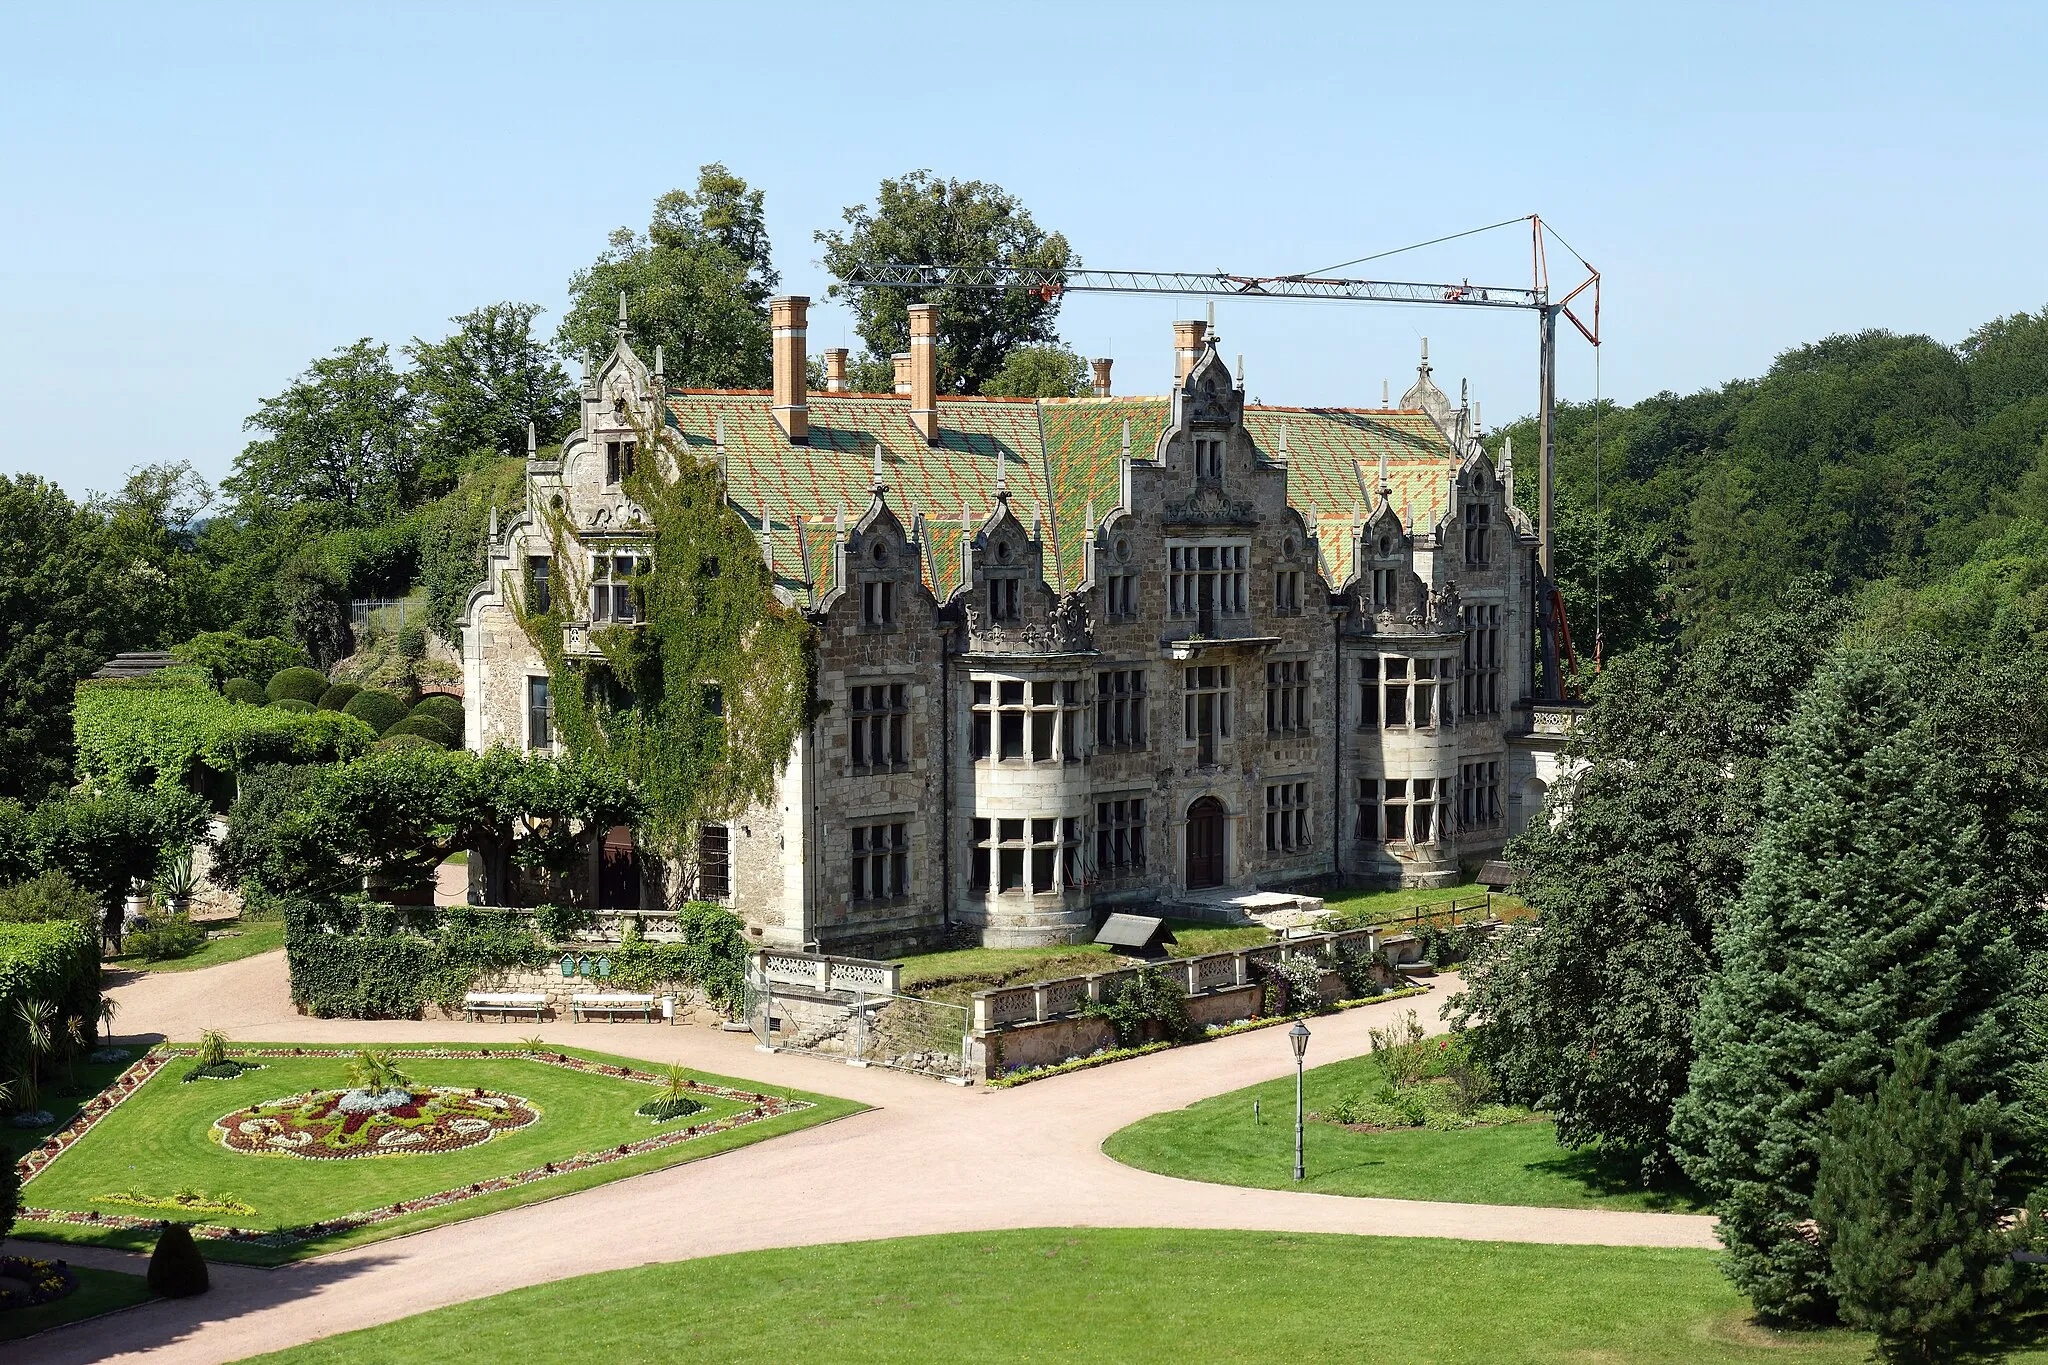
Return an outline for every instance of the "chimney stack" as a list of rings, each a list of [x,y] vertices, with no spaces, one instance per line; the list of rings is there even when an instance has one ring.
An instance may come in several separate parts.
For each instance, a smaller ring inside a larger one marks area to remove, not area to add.
[[[939,430],[936,407],[937,363],[937,305],[924,303],[909,305],[910,346],[911,420],[928,444],[938,444]]]
[[[824,353],[826,376],[825,391],[829,393],[842,393],[847,391],[846,371],[849,351],[846,347],[827,348]]]
[[[908,396],[911,391],[911,354],[906,352],[892,354],[894,391],[897,395]]]
[[[771,299],[772,359],[772,414],[791,444],[808,444],[807,369],[807,296],[779,296]]]
[[[1111,372],[1113,361],[1109,358],[1097,358],[1091,361],[1093,375],[1092,390],[1095,397],[1107,397],[1111,395]]]
[[[1176,320],[1173,324],[1176,354],[1175,386],[1182,384],[1194,366],[1201,352],[1207,328],[1206,322],[1202,320]]]

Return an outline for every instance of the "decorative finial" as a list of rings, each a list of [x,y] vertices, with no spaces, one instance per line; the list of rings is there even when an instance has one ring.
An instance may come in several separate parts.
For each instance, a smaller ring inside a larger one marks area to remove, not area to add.
[[[537,431],[536,424],[530,420],[527,425],[527,454],[529,459],[535,458],[537,451]]]
[[[963,538],[971,534],[972,522],[972,516],[970,506],[967,500],[963,497],[961,508],[961,526]]]
[[[627,306],[627,296],[626,291],[622,290],[619,295],[619,308],[617,326],[618,332],[623,336],[628,327]]]
[[[1240,390],[1245,386],[1244,358],[1243,353],[1239,352],[1236,357],[1237,365],[1237,383]]]
[[[996,454],[996,475],[994,496],[998,504],[1007,505],[1009,497],[1006,480],[1006,460],[999,449]]]
[[[1387,456],[1384,451],[1380,455],[1378,463],[1378,477],[1379,491],[1382,499],[1386,499],[1390,493],[1390,485]]]
[[[1475,433],[1483,435],[1484,428],[1481,405],[1477,400],[1473,404],[1473,422]]]
[[[775,574],[775,547],[772,531],[772,524],[770,506],[768,501],[764,496],[761,507],[761,533],[764,545],[766,564],[772,580]]]
[[[1279,452],[1283,460],[1287,458],[1289,434],[1288,424],[1283,422],[1280,429],[1279,442]]]
[[[1097,527],[1097,521],[1095,505],[1092,498],[1087,501],[1084,515],[1086,534],[1091,536],[1095,534]]]
[[[1383,377],[1382,410],[1391,410],[1390,387],[1390,382]]]
[[[1426,373],[1430,370],[1429,357],[1429,341],[1425,335],[1421,340],[1421,354],[1420,369]]]
[[[496,544],[499,536],[499,525],[498,510],[495,504],[490,507],[489,518],[488,539],[490,543]]]
[[[834,526],[835,536],[841,540],[845,540],[845,530],[847,515],[845,507],[841,505],[838,509],[835,517]]]
[[[884,475],[883,447],[878,441],[874,447],[873,460],[873,489],[879,495],[887,491]]]
[[[714,437],[716,450],[722,459],[724,455],[726,439],[723,413],[715,415],[714,428]]]
[[[1131,424],[1128,417],[1122,421],[1122,456],[1125,460],[1130,458],[1131,440]]]
[[[664,347],[658,342],[655,349],[655,362],[653,372],[657,382],[662,381],[665,377]]]

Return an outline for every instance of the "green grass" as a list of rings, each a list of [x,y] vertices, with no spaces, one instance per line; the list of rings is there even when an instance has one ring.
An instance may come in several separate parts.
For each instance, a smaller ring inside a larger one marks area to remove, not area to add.
[[[902,988],[905,993],[962,1003],[975,991],[1016,984],[1109,971],[1135,964],[1141,960],[1119,955],[1103,945],[1089,943],[1018,948],[970,948],[903,957]],[[1198,921],[1169,919],[1164,922],[1176,937],[1168,952],[1176,959],[1272,942],[1272,934],[1261,926],[1218,926]]]
[[[1757,1327],[1706,1251],[1531,1245],[1227,1231],[1046,1229],[964,1234],[769,1251],[640,1267],[520,1289],[257,1358],[292,1365],[436,1361],[456,1342],[465,1355],[536,1363],[629,1360],[891,1362],[905,1360],[1423,1361],[1501,1365],[1569,1360],[1718,1365],[1766,1361],[1792,1365],[1847,1365],[1867,1359],[1869,1338],[1843,1332],[1780,1335]]]
[[[1206,1182],[1356,1196],[1512,1205],[1692,1212],[1701,1206],[1683,1190],[1644,1190],[1635,1183],[1630,1162],[1601,1152],[1560,1148],[1548,1120],[1448,1131],[1417,1129],[1364,1134],[1323,1122],[1309,1122],[1303,1135],[1306,1178],[1298,1187],[1292,1179],[1294,1082],[1291,1076],[1207,1099],[1178,1110],[1153,1115],[1110,1135],[1102,1150],[1118,1161],[1149,1171]],[[1362,1057],[1307,1070],[1304,1085],[1306,1107],[1312,1112],[1371,1086],[1379,1079],[1376,1064]],[[1256,1099],[1263,1122],[1252,1121]]]
[[[1402,917],[1414,910],[1442,906],[1455,899],[1460,902],[1460,919],[1468,906],[1477,912],[1488,895],[1487,888],[1476,883],[1464,883],[1456,886],[1432,889],[1408,889],[1385,891],[1337,892],[1325,897],[1325,905],[1331,912],[1361,918],[1362,922],[1379,923]],[[1494,912],[1504,918],[1513,918],[1526,913],[1526,906],[1513,896],[1494,892],[1490,900]]]
[[[95,1064],[80,1060],[68,1079],[61,1065],[54,1068],[54,1075],[46,1075],[38,1101],[40,1107],[54,1114],[53,1122],[44,1128],[18,1129],[9,1122],[0,1122],[0,1158],[16,1160],[51,1134],[70,1122],[85,1102],[102,1091],[148,1049],[140,1045],[129,1047],[132,1062]]]
[[[72,1266],[79,1287],[69,1296],[47,1304],[0,1312],[0,1341],[13,1340],[55,1327],[80,1321],[148,1301],[153,1297],[143,1276],[112,1271]]]
[[[648,1137],[658,1130],[631,1111],[655,1092],[645,1083],[581,1073],[513,1057],[485,1059],[402,1059],[399,1064],[420,1084],[480,1086],[526,1097],[541,1107],[540,1121],[473,1147],[441,1154],[327,1161],[231,1152],[211,1137],[212,1121],[233,1109],[311,1089],[343,1088],[346,1052],[260,1058],[264,1068],[227,1081],[180,1081],[187,1064],[175,1060],[23,1189],[23,1203],[60,1210],[135,1213],[99,1197],[129,1191],[168,1195],[190,1187],[237,1198],[258,1212],[219,1220],[262,1229],[297,1226],[375,1208]],[[702,1080],[810,1100],[815,1107],[607,1164],[282,1248],[202,1240],[208,1258],[269,1265],[457,1221],[707,1156],[858,1111],[853,1102],[693,1073]],[[153,1234],[140,1230],[98,1230],[78,1224],[21,1223],[16,1236],[136,1247],[150,1245]],[[744,1105],[706,1096],[708,1108],[691,1122],[709,1122]],[[572,1054],[616,1065],[625,1060],[576,1049]]]
[[[141,971],[190,971],[219,965],[283,948],[284,926],[282,918],[241,923],[237,920],[207,921],[204,926],[210,931],[227,928],[236,930],[231,936],[210,939],[194,953],[184,958],[149,961],[128,953],[107,960],[110,965]]]

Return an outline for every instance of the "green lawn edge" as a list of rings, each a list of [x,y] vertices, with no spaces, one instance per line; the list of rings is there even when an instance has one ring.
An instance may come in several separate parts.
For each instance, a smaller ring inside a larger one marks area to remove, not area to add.
[[[1283,1076],[1144,1117],[1107,1136],[1100,1149],[1110,1158],[1138,1170],[1205,1183],[1364,1198],[1681,1214],[1708,1212],[1695,1193],[1684,1189],[1645,1189],[1633,1183],[1633,1164],[1595,1149],[1568,1149],[1556,1144],[1553,1124],[1542,1116],[1526,1122],[1443,1131],[1419,1128],[1363,1133],[1312,1120],[1304,1129],[1306,1180],[1293,1181],[1294,1076]],[[1302,1077],[1310,1112],[1353,1087],[1349,1077],[1372,1063],[1362,1055],[1312,1067]],[[1264,1122],[1252,1124],[1254,1099],[1259,1100]]]
[[[574,1194],[601,1185],[689,1163],[866,1111],[872,1107],[858,1101],[690,1068],[693,1075],[710,1083],[802,1100],[812,1107],[660,1150],[639,1154],[600,1167],[565,1173],[516,1188],[279,1248],[201,1239],[197,1242],[206,1260],[254,1266],[282,1265]],[[94,1229],[90,1225],[22,1220],[17,1221],[11,1237],[43,1243],[148,1250],[154,1246],[156,1232],[150,1229]],[[646,1059],[551,1043],[545,1050],[608,1065],[645,1069],[656,1064]],[[364,1046],[238,1041],[230,1049],[302,1048],[306,1055],[347,1055]],[[469,1050],[489,1045],[475,1042],[416,1041],[378,1045],[401,1051],[411,1049]],[[23,1187],[22,1204],[33,1205],[35,1185]],[[506,1046],[493,1051],[515,1056],[523,1050]],[[162,1046],[191,1046],[174,1042]]]
[[[83,1322],[144,1303],[155,1298],[143,1275],[71,1265],[79,1285],[72,1295],[50,1303],[0,1312],[0,1341],[16,1341],[44,1331]]]
[[[239,932],[231,936],[209,940],[187,957],[149,961],[125,955],[104,959],[109,969],[143,974],[161,972],[186,972],[223,965],[283,948],[284,926],[282,919],[257,921],[239,927]]]
[[[1200,1229],[1133,1228],[1025,1228],[783,1248],[633,1267],[534,1285],[253,1358],[268,1365],[356,1365],[361,1361],[432,1362],[454,1341],[481,1359],[515,1356],[534,1365],[597,1359],[883,1362],[974,1357],[995,1360],[1420,1360],[1496,1365],[1574,1360],[1625,1360],[1643,1365],[1843,1365],[1868,1359],[1870,1337],[1849,1331],[1772,1332],[1751,1322],[1749,1306],[1718,1271],[1713,1251]]]

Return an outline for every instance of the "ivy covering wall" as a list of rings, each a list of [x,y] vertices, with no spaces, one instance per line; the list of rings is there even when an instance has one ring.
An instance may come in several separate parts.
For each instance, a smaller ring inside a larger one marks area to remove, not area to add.
[[[812,709],[814,632],[800,612],[778,601],[754,531],[728,504],[717,464],[691,451],[657,414],[638,430],[640,458],[621,486],[646,517],[640,536],[580,539],[567,508],[538,509],[554,555],[554,582],[547,612],[524,614],[525,585],[509,578],[501,588],[550,672],[555,723],[568,749],[628,778],[647,806],[638,830],[643,843],[692,873],[698,825],[732,818],[748,805],[766,802]],[[563,625],[586,611],[592,554],[614,550],[650,557],[632,583],[645,623],[600,627],[591,634],[601,658],[572,658],[564,652]]]
[[[145,678],[94,680],[78,684],[73,711],[78,774],[83,781],[166,791],[183,790],[203,777],[203,770],[228,777],[253,764],[346,761],[370,750],[378,735],[356,717],[329,711],[300,712],[233,701],[212,689],[205,668],[195,665],[167,670]]]

